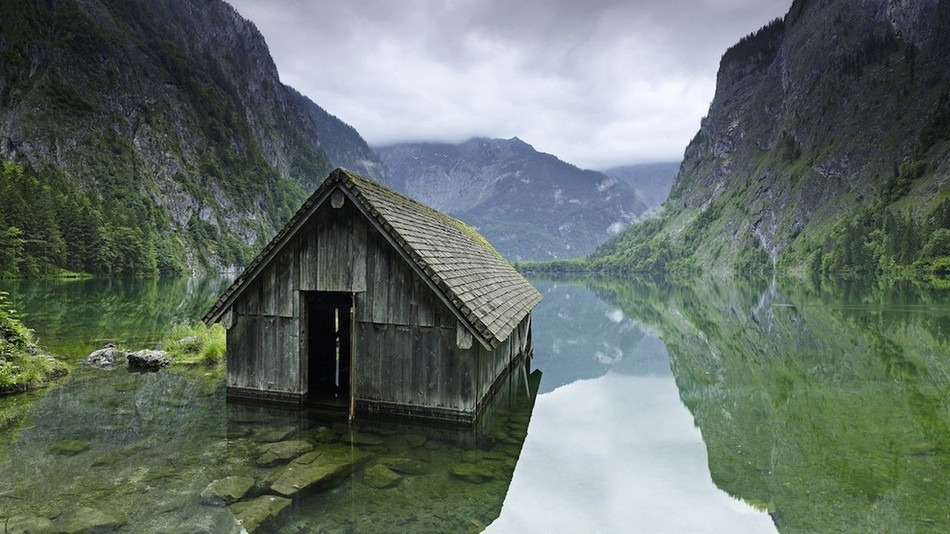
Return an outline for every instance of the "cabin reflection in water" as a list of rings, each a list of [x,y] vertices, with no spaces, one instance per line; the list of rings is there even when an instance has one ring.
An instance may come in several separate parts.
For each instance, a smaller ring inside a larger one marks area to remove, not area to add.
[[[270,405],[227,404],[228,460],[215,468],[220,481],[237,476],[256,481],[247,493],[227,507],[249,532],[463,532],[480,531],[498,517],[524,443],[541,376],[539,369],[529,374],[529,362],[516,368],[502,383],[473,426],[360,420],[350,423],[342,416],[311,409],[280,409]]]

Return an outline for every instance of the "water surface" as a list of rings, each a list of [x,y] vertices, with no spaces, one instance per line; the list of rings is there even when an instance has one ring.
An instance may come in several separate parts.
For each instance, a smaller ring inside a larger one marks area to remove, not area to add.
[[[256,481],[245,500],[270,493],[269,482],[285,465],[259,465],[262,449],[277,441],[303,441],[315,447],[345,447],[362,460],[342,482],[300,496],[260,532],[561,532],[950,532],[950,296],[908,284],[886,287],[856,283],[813,289],[794,283],[709,283],[686,289],[648,280],[535,281],[544,296],[533,317],[534,375],[515,374],[477,428],[464,430],[365,422],[355,426],[322,415],[229,404],[224,399],[222,371],[199,368],[147,374],[77,368],[71,376],[38,393],[0,399],[0,518],[31,515],[61,525],[78,509],[94,509],[116,516],[118,532],[239,532],[232,509],[200,497],[207,484],[228,476],[248,476]],[[157,347],[174,323],[198,318],[227,283],[227,279],[167,281],[93,281],[2,284],[44,345],[74,363],[108,340],[136,348]],[[387,488],[372,477],[374,465],[392,463],[395,457],[414,467]]]

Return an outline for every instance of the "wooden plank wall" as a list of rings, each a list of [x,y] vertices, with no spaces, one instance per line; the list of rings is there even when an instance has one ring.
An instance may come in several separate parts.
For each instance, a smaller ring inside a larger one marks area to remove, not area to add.
[[[478,351],[477,357],[475,391],[478,403],[482,402],[490,392],[497,379],[510,366],[512,362],[529,348],[530,313],[512,332],[508,339],[499,345],[493,350],[486,349],[479,344],[475,347]]]
[[[366,275],[366,292],[356,294],[356,317],[355,396],[362,400],[451,409],[470,412],[476,407],[473,386],[475,356],[474,349],[464,350],[457,348],[455,330],[457,319],[403,259],[386,239],[371,227],[367,233]]]
[[[299,393],[300,389],[298,352],[299,338],[299,322],[297,316],[299,301],[297,292],[293,290],[293,280],[279,271],[294,273],[296,263],[282,258],[266,268],[262,274],[245,292],[244,297],[234,304],[234,323],[227,333],[228,354],[227,359],[228,387],[279,393]]]
[[[366,239],[369,223],[349,201],[342,208],[333,209],[326,203],[299,232],[299,255],[298,260],[300,268],[298,289],[306,291],[327,291],[360,292],[366,291],[367,246]]]

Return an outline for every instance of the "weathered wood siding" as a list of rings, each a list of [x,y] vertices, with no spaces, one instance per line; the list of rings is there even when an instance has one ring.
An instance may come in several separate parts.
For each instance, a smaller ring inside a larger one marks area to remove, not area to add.
[[[290,259],[280,258],[265,269],[261,275],[235,304],[232,312],[233,322],[227,333],[227,383],[229,387],[262,392],[279,396],[300,393],[298,348],[299,344],[299,295],[294,289],[294,277],[288,275],[295,271],[296,263]]]
[[[354,356],[354,395],[360,404],[384,403],[468,412],[475,410],[474,381],[475,350],[460,350],[456,345],[456,317],[432,291],[386,239],[372,227],[366,232],[366,292],[356,293],[356,352]]]
[[[493,350],[489,350],[479,344],[476,344],[477,353],[476,376],[476,395],[478,406],[482,404],[497,385],[498,381],[521,356],[525,355],[530,347],[530,328],[531,322],[529,313],[512,332],[510,336]]]
[[[262,396],[289,397],[306,395],[308,386],[306,357],[307,330],[300,295],[301,290],[354,292],[366,290],[366,234],[369,224],[352,204],[347,203],[339,209],[333,209],[327,204],[314,215],[291,242],[270,262],[235,303],[232,310],[233,322],[227,333],[228,354],[227,361],[228,375],[227,384],[230,388],[263,392]]]

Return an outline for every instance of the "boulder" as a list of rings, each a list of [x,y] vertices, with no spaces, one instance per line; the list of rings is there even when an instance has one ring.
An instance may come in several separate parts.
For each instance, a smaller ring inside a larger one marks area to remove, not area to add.
[[[400,474],[413,475],[419,475],[424,474],[428,471],[428,467],[421,462],[403,457],[385,457],[378,459],[379,463]]]
[[[381,489],[396,486],[403,478],[391,469],[381,464],[377,464],[367,469],[364,473],[363,482],[369,486],[377,489]]]
[[[259,447],[260,457],[256,460],[259,466],[266,467],[286,463],[295,458],[313,449],[313,445],[306,441],[300,440],[291,440],[265,444]]]
[[[495,473],[489,468],[485,466],[466,463],[461,463],[453,467],[451,471],[451,475],[456,478],[470,482],[477,483],[482,483],[496,478]]]
[[[51,450],[56,453],[66,455],[74,455],[87,450],[90,446],[90,442],[85,440],[71,439],[61,440],[52,445]]]
[[[241,476],[230,476],[223,479],[216,480],[208,485],[200,494],[203,503],[216,505],[221,503],[230,504],[243,498],[253,486],[255,481],[253,478]]]
[[[69,534],[97,534],[109,532],[118,528],[124,524],[124,520],[118,518],[93,508],[84,507],[77,509],[68,511],[59,516],[54,523],[58,533]]]
[[[6,520],[6,526],[5,533],[10,534],[53,534],[58,532],[52,521],[44,517],[24,516],[15,516]],[[0,526],[2,526],[4,520],[0,519]]]
[[[109,343],[101,349],[94,351],[87,356],[81,363],[92,367],[104,369],[110,369],[115,365],[117,361],[121,362],[126,353],[116,348],[114,344]]]
[[[277,493],[289,497],[308,490],[325,489],[332,487],[340,483],[364,462],[369,458],[370,454],[340,445],[326,445],[315,451],[303,455],[293,461],[287,466],[276,473],[270,480],[270,488]]]
[[[165,351],[142,350],[132,353],[128,353],[126,357],[129,369],[137,371],[157,371],[170,365],[170,360]]]
[[[260,527],[277,518],[283,510],[287,508],[291,503],[290,499],[269,495],[265,495],[252,500],[235,503],[230,505],[230,509],[247,532],[249,534],[254,534]]]

